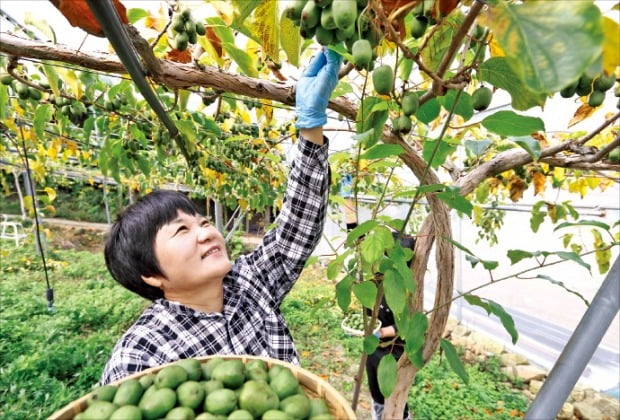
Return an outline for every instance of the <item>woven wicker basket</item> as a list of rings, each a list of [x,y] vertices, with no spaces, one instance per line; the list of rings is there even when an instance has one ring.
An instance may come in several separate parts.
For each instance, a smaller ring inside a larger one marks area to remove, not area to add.
[[[245,363],[253,359],[259,359],[265,361],[269,367],[275,364],[281,365],[289,369],[298,380],[307,395],[313,398],[323,398],[327,404],[334,419],[339,420],[356,419],[356,416],[349,403],[328,383],[316,375],[298,366],[278,360],[264,357],[252,356],[219,355],[217,356],[207,356],[195,358],[204,364],[213,357],[220,357],[226,360],[236,359],[241,360]],[[87,408],[87,401],[90,395],[90,393],[70,403],[50,416],[48,420],[69,420]],[[167,365],[161,365],[138,372],[112,384],[118,385],[129,378],[139,378],[144,375],[157,372]]]

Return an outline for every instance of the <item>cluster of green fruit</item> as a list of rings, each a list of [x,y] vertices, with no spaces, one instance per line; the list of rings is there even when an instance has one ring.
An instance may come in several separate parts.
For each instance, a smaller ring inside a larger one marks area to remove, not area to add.
[[[608,75],[604,72],[596,77],[592,77],[585,73],[581,75],[579,79],[573,83],[560,90],[560,95],[565,98],[572,98],[576,93],[579,97],[588,96],[588,104],[592,107],[597,107],[601,105],[605,98],[605,92],[613,86],[616,80],[614,75]]]
[[[81,125],[88,116],[88,112],[85,105],[81,101],[75,100],[61,96],[57,97],[52,94],[49,95],[48,102],[54,105],[57,109],[60,114],[68,117],[71,122],[77,125]]]
[[[13,78],[10,74],[5,74],[0,77],[0,81],[3,85],[10,86],[11,88],[20,99],[27,100],[32,99],[30,100],[38,101],[42,99],[43,95],[42,91],[33,87],[24,84],[19,82]]]
[[[123,105],[127,105],[128,101],[122,96],[117,96],[113,98],[107,98],[104,100],[103,107],[107,110],[105,111],[115,112],[120,110]]]
[[[306,39],[315,38],[318,43],[326,46],[343,42],[352,53],[354,42],[364,39],[371,46],[377,46],[383,34],[371,23],[372,17],[370,11],[366,10],[368,0],[297,0],[285,10],[286,16],[292,20],[300,29],[300,35]]]
[[[203,36],[206,32],[204,25],[193,20],[189,9],[185,9],[174,15],[172,19],[171,26],[172,30],[175,35],[173,41],[173,47],[180,51],[183,51],[188,48],[188,44],[196,44],[198,35]]]
[[[294,374],[285,366],[274,364],[270,367],[262,359],[252,359],[245,363],[239,359],[225,359],[216,357],[203,364],[195,359],[184,359],[164,367],[156,373],[147,374],[137,379],[127,379],[119,385],[105,385],[94,390],[87,399],[87,409],[75,416],[75,420],[96,419],[124,420],[143,419],[247,420],[261,419],[265,420],[304,419],[323,420],[332,418],[327,405],[323,399],[307,397]]]

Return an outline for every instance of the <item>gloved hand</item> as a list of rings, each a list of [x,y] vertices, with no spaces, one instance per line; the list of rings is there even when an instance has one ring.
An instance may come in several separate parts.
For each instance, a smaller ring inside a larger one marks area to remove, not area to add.
[[[322,50],[314,56],[307,67],[304,71],[296,86],[296,110],[297,118],[296,127],[299,129],[306,129],[323,126],[327,123],[326,109],[330,96],[338,81],[338,74],[342,61],[342,56],[331,50]]]
[[[347,173],[343,175],[340,182],[340,186],[339,195],[344,198],[348,198],[352,197],[352,185],[353,181],[352,179],[352,175]]]
[[[380,339],[381,337],[381,333],[380,329],[375,332],[374,333],[375,336]]]

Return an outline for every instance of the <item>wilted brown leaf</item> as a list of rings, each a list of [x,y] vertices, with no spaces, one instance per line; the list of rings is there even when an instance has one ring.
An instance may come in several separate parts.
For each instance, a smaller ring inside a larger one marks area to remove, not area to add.
[[[510,181],[509,186],[510,190],[509,195],[510,193],[510,199],[514,202],[518,201],[523,197],[523,193],[527,188],[527,184],[520,178],[516,176],[513,176]]]
[[[190,51],[191,50],[187,49],[183,51],[179,51],[178,49],[171,49],[166,55],[166,59],[167,59],[171,61],[182,63],[188,63],[192,60]]]
[[[542,172],[536,171],[532,174],[532,179],[534,186],[534,195],[536,195],[540,193],[545,191],[546,183],[546,178],[545,176]]]
[[[571,127],[582,121],[592,115],[596,108],[592,107],[586,103],[583,103],[577,110],[572,118],[569,123],[567,127]]]

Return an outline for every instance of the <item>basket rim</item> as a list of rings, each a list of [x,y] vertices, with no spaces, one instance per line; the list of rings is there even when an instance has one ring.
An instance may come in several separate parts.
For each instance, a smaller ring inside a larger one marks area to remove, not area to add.
[[[276,363],[291,370],[299,380],[301,376],[317,385],[317,389],[322,390],[324,394],[328,394],[331,402],[335,402],[338,406],[346,415],[346,419],[358,419],[350,404],[331,384],[317,375],[302,367],[294,364],[265,356],[243,355],[232,355],[217,354],[205,356],[193,357],[202,364],[211,359],[216,358],[221,358],[227,360],[241,360],[245,363],[250,360],[256,359],[265,361],[270,367]],[[85,405],[92,392],[92,391],[71,402],[61,408],[48,417],[48,420],[62,420],[68,418],[74,418],[71,414]],[[155,373],[166,367],[177,363],[177,360],[169,363],[148,368],[107,384],[117,386],[130,379],[137,379],[145,375]],[[325,396],[321,395],[324,400]]]

